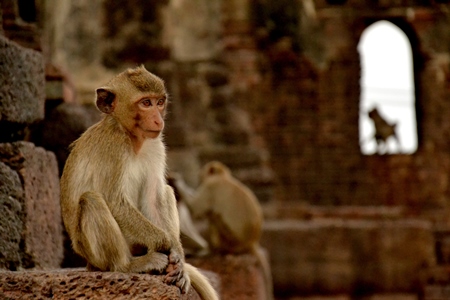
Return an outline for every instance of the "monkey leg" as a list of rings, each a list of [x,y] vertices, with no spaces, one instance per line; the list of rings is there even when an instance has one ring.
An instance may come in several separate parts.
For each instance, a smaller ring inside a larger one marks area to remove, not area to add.
[[[168,265],[168,256],[162,253],[156,252],[149,247],[149,242],[142,236],[142,232],[137,233],[140,228],[137,224],[137,221],[131,213],[128,217],[136,222],[136,229],[125,226],[125,233],[121,228],[111,212],[101,194],[94,192],[85,192],[80,199],[80,208],[79,227],[81,232],[79,241],[74,244],[74,249],[84,257],[90,265],[103,271],[140,272],[145,272],[153,270],[163,271]],[[132,256],[130,249],[136,245],[145,249],[145,254],[138,256]],[[147,220],[143,220],[144,224],[149,223],[151,228],[154,229]],[[147,236],[152,234],[147,232]]]
[[[90,265],[103,271],[127,271],[131,256],[131,254],[127,243],[101,194],[94,192],[85,192],[80,198],[79,205],[78,228],[79,235],[73,244],[74,250],[84,257]]]
[[[128,272],[146,272],[154,270],[161,271],[165,270],[168,265],[169,261],[168,255],[170,252],[173,244],[168,234],[149,220],[125,199],[122,199],[120,204],[111,209],[111,213],[118,225],[127,243],[131,249],[137,248],[141,249],[138,254],[132,252],[133,257],[131,258]]]

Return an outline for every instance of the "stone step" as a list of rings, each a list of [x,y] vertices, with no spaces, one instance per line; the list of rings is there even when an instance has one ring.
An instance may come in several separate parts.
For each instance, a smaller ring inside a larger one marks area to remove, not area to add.
[[[164,299],[168,300],[189,299],[201,299],[192,287],[188,294],[181,295],[179,289],[175,286],[163,283],[163,275],[138,274],[111,272],[89,272],[84,269],[57,269],[48,271],[0,271],[0,299],[7,299],[107,299],[152,299],[157,300]],[[218,276],[210,272],[205,271],[204,273],[210,280],[217,289],[219,283]]]
[[[206,258],[190,258],[186,260],[193,265],[200,267],[203,270],[207,270],[215,273],[220,277],[221,287],[220,297],[222,300],[233,299],[245,300],[266,299],[266,293],[263,273],[256,257],[251,254],[243,254],[241,255],[213,255]]]
[[[356,299],[362,300],[417,300],[419,299],[418,295],[414,294],[377,294],[373,295],[361,297],[359,297]],[[313,296],[296,296],[285,298],[277,298],[277,300],[352,300],[356,298],[351,296],[352,295],[315,295]]]
[[[398,206],[360,206],[356,205],[348,206],[337,206],[311,205],[300,202],[290,201],[275,203],[267,207],[266,217],[272,219],[331,219],[360,220],[398,220],[408,218],[408,211],[404,207]]]
[[[261,245],[267,249],[270,255],[275,291],[292,295],[321,293],[326,294],[349,294],[368,295],[376,293],[418,293],[425,284],[424,279],[428,268],[435,265],[434,242],[432,226],[429,222],[416,219],[388,220],[359,220],[329,219],[291,220],[266,220]]]

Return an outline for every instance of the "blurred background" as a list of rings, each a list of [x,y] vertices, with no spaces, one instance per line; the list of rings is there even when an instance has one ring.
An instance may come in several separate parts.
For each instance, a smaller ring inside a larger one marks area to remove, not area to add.
[[[60,173],[68,153],[68,145],[101,117],[93,107],[94,91],[123,69],[141,64],[165,80],[170,94],[170,109],[165,132],[170,170],[181,174],[188,186],[198,187],[198,170],[209,160],[218,160],[229,166],[233,174],[253,190],[261,203],[265,216],[264,232],[261,242],[270,256],[275,293],[278,299],[449,299],[450,223],[450,185],[450,1],[436,0],[161,0],[1,0],[0,84],[0,143],[26,140],[55,153]],[[13,78],[23,78],[25,87],[46,86],[40,106],[34,106],[22,88],[11,90]],[[32,51],[11,57],[10,42]]]

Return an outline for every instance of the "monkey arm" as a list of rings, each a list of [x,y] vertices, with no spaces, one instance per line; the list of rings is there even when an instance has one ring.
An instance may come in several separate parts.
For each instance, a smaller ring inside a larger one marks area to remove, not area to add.
[[[180,233],[180,224],[176,200],[173,190],[169,185],[165,185],[164,190],[162,194],[160,209],[164,210],[161,214],[162,218],[161,219],[163,228],[166,230],[169,237],[171,241],[171,247],[177,249],[182,254],[182,249],[181,244],[179,239]]]
[[[190,285],[190,280],[184,269],[184,252],[180,240],[179,214],[177,210],[176,199],[172,188],[166,184],[162,200],[165,204],[166,211],[161,215],[166,216],[163,218],[164,226],[168,232],[171,242],[171,248],[169,256],[169,264],[166,270],[165,282],[168,284],[174,284],[179,287],[182,293],[186,292]]]
[[[210,209],[212,205],[211,203],[212,195],[210,185],[211,184],[205,183],[200,186],[194,195],[189,203],[187,203],[191,211],[193,217],[196,218],[204,216]]]

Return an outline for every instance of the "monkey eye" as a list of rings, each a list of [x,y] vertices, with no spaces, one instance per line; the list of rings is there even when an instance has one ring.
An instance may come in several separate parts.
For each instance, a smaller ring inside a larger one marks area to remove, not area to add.
[[[167,99],[163,98],[160,98],[159,100],[158,98],[157,105],[159,106],[163,106],[165,104],[165,100]]]
[[[141,104],[147,107],[151,106],[152,104],[150,99],[145,99],[141,101]]]

